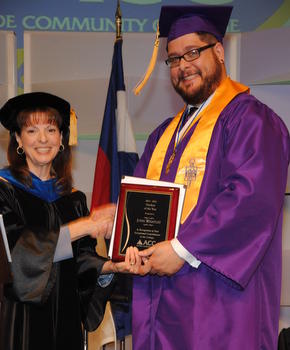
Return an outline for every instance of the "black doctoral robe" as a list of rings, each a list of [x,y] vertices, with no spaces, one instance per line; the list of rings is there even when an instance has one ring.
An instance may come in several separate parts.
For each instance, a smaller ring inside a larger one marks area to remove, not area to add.
[[[88,215],[85,196],[81,191],[76,191],[50,202],[42,199],[4,180],[0,180],[0,213],[2,213],[12,255],[11,269],[13,276],[13,283],[5,286],[4,299],[1,306],[0,325],[0,350],[58,350],[62,349],[77,350],[83,349],[82,322],[88,330],[96,329],[103,317],[106,302],[112,289],[112,282],[107,288],[102,288],[98,285],[97,280],[105,260],[95,253],[96,240],[86,237],[73,243],[73,258],[54,263],[53,258],[59,234],[60,226],[80,217]]]

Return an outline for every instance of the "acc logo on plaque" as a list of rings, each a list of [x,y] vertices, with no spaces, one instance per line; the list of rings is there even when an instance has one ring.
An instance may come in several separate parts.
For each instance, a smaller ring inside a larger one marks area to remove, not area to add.
[[[145,239],[142,243],[142,241],[140,238],[136,245],[138,247],[148,247],[153,245],[156,244],[156,241],[152,240],[147,240]]]

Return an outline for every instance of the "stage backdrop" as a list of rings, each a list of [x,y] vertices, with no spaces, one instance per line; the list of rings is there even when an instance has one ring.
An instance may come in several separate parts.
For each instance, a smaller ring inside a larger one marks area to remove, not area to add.
[[[7,98],[16,94],[16,72],[18,84],[18,92],[42,90],[57,94],[71,101],[79,117],[79,145],[74,151],[74,171],[75,185],[86,193],[90,203],[96,154],[109,78],[115,33],[114,20],[116,1],[72,0],[29,1],[1,0],[0,5],[0,99],[1,105]],[[276,111],[290,128],[289,98],[290,94],[290,71],[289,64],[290,48],[288,44],[290,35],[290,0],[237,0],[233,1],[205,0],[201,1],[121,0],[124,38],[123,57],[129,111],[132,118],[139,153],[141,153],[149,133],[165,118],[172,115],[184,104],[173,91],[168,76],[168,69],[164,63],[165,53],[163,41],[161,45],[156,69],[148,84],[139,97],[133,95],[132,88],[145,71],[151,55],[156,23],[161,5],[176,4],[229,4],[235,6],[225,42],[228,73],[234,78],[250,86],[252,93]],[[281,317],[281,326],[290,326],[290,280],[289,276],[290,256],[290,195],[286,196],[283,247],[283,283]],[[0,128],[0,167],[6,164],[5,150],[7,146],[8,133]],[[290,175],[286,192],[290,192]]]
[[[23,31],[27,30],[32,31],[107,32],[115,31],[115,11],[117,0],[44,0],[32,1],[10,0],[0,0],[0,30],[8,30],[16,33],[18,41],[18,84],[19,92],[23,91]],[[155,32],[161,5],[230,5],[234,7],[228,29],[228,33],[249,32],[264,29],[284,27],[290,25],[290,0],[194,0],[120,0],[123,17],[122,32]]]

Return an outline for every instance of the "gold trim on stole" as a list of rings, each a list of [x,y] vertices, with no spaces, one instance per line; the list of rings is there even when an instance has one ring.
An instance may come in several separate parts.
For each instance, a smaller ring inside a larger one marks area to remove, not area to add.
[[[211,101],[199,114],[195,119],[191,127],[198,121],[199,121],[190,139],[181,156],[174,183],[185,184],[187,187],[181,219],[181,224],[185,221],[194,208],[197,202],[206,166],[206,159],[213,130],[219,116],[223,110],[231,101],[234,97],[243,92],[249,93],[249,88],[243,84],[233,81],[228,76],[221,84],[215,92]],[[159,180],[161,175],[164,159],[170,142],[178,125],[180,119],[185,108],[185,106],[173,119],[160,138],[152,154],[147,171],[146,178],[151,179]]]

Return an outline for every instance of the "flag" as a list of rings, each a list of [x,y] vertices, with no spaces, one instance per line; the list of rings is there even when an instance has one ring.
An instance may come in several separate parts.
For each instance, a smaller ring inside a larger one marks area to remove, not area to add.
[[[127,108],[123,69],[122,52],[122,39],[115,40],[111,72],[104,114],[95,169],[94,183],[93,188],[91,209],[99,205],[111,202],[117,202],[120,188],[120,183],[122,175],[132,175],[135,167],[138,161],[138,156],[136,150],[136,143],[131,122]],[[127,335],[131,333],[131,304],[132,282],[131,277],[124,275],[119,275],[117,279],[117,285],[111,303],[117,334],[117,339],[123,339]]]
[[[106,102],[99,144],[95,171],[91,209],[99,205],[110,202],[117,202],[120,188],[121,175],[132,175],[138,160],[138,156],[136,150],[136,144],[131,122],[127,108],[123,69],[122,50],[122,39],[115,41],[112,63],[112,67]]]

